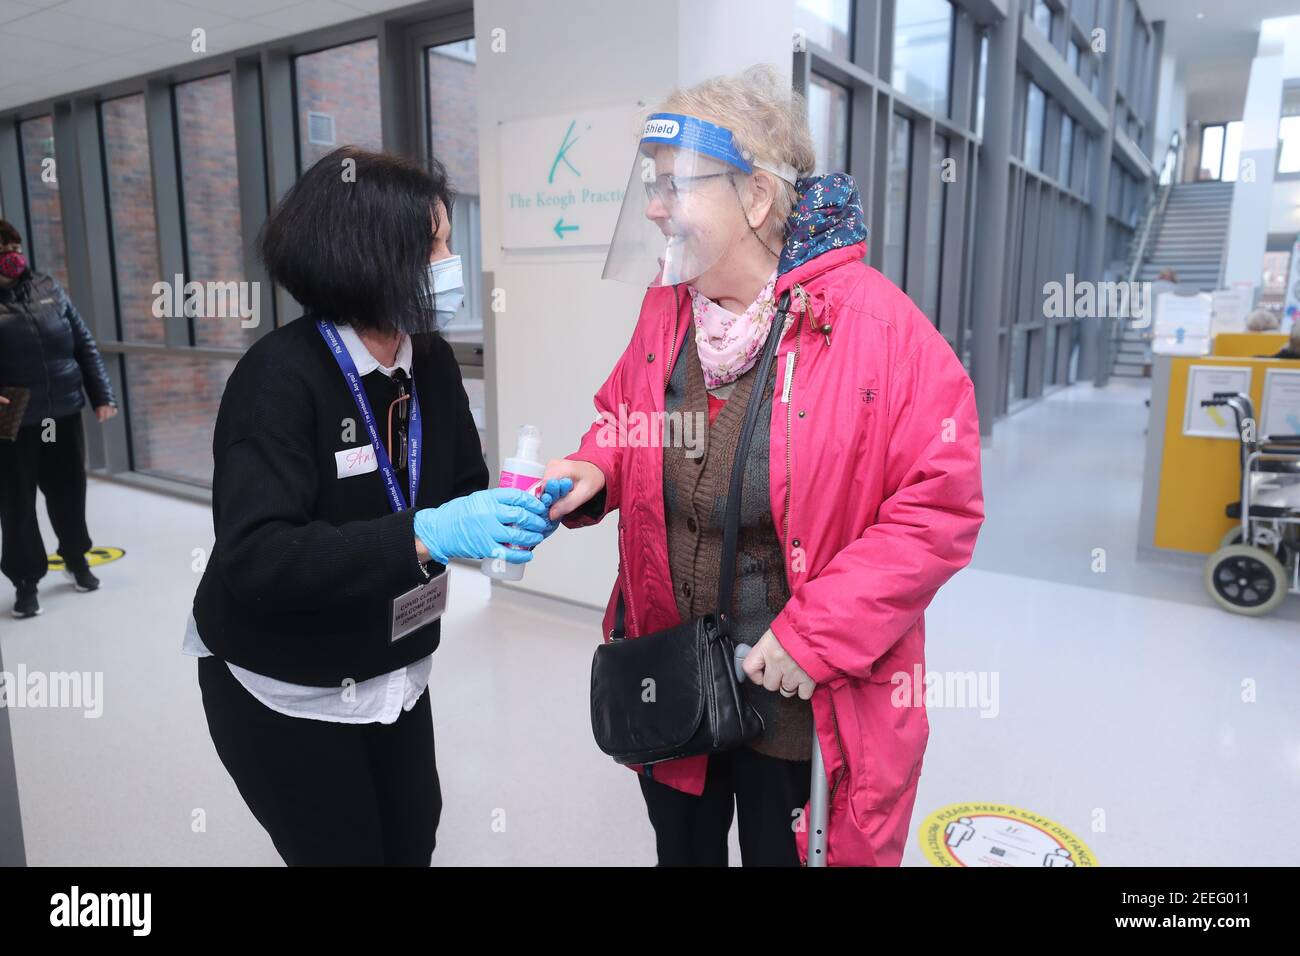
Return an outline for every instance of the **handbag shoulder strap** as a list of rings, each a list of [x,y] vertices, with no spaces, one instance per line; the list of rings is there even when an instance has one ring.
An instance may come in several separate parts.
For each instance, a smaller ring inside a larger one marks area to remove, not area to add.
[[[740,499],[743,487],[746,458],[778,344],[782,336],[789,306],[790,292],[786,291],[781,298],[759,363],[734,456],[729,486],[724,526],[722,563],[720,569],[718,612],[719,627],[725,633],[729,633],[730,618],[725,612],[730,606],[734,581],[739,525]],[[622,640],[625,635],[625,604],[621,586],[616,599],[614,626],[611,632],[611,640]]]
[[[734,456],[727,500],[718,592],[718,617],[719,629],[724,636],[730,633],[730,610],[734,581],[738,542],[740,505],[748,450],[767,388],[767,383],[779,342],[782,336],[789,305],[790,293],[788,289],[781,297],[757,371]]]

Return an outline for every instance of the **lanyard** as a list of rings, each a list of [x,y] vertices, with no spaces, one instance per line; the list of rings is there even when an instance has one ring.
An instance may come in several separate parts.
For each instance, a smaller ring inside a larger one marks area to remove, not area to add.
[[[400,512],[407,509],[407,503],[386,449],[380,439],[373,413],[354,362],[339,336],[336,327],[331,321],[320,319],[316,324],[348,384],[369,436],[393,511]],[[408,433],[408,470],[410,486],[410,502],[414,505],[418,493],[422,429],[422,424],[413,374],[411,378],[410,417]]]

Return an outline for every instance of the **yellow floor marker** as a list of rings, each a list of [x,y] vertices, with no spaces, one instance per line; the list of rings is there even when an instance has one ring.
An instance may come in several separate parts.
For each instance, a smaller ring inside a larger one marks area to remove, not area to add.
[[[97,547],[86,553],[86,558],[89,566],[94,567],[113,562],[123,557],[125,553],[124,549],[112,547]],[[58,554],[50,554],[48,558],[48,570],[53,571],[64,571],[64,561]]]
[[[1099,865],[1091,849],[1066,828],[1050,819],[1021,808],[993,803],[959,803],[941,808],[928,815],[919,829],[918,841],[923,854],[932,865],[946,867],[1094,867]]]

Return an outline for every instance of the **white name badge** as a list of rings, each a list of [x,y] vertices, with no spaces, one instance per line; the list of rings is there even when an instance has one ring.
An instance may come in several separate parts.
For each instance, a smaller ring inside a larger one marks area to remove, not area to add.
[[[449,577],[448,570],[443,572],[422,585],[395,598],[393,602],[390,632],[390,642],[396,642],[411,633],[439,619],[446,609]]]
[[[368,444],[335,452],[336,460],[337,478],[344,478],[378,471],[378,466],[373,446]]]

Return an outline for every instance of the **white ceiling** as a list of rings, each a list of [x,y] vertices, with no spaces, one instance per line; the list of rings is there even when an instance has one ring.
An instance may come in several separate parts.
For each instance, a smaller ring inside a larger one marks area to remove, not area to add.
[[[411,5],[409,0],[141,0],[0,0],[0,110],[185,63],[189,60],[348,21],[369,14]],[[206,31],[207,53],[191,52],[192,32],[197,27]]]
[[[1210,121],[1240,118],[1245,98],[1251,63],[1256,54],[1262,20],[1300,14],[1300,0],[1138,0],[1148,21],[1165,20],[1164,52],[1177,58],[1188,96],[1187,113],[1189,118]]]
[[[1148,21],[1165,20],[1165,51],[1185,60],[1222,60],[1244,58],[1247,62],[1255,56],[1261,20],[1300,14],[1300,0],[1139,0],[1142,11]]]

